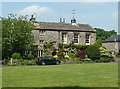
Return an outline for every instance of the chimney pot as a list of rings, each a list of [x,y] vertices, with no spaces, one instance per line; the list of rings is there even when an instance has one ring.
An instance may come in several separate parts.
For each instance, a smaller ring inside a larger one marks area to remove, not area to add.
[[[65,23],[65,18],[63,18],[63,22]]]
[[[60,22],[62,22],[62,18],[60,18]]]

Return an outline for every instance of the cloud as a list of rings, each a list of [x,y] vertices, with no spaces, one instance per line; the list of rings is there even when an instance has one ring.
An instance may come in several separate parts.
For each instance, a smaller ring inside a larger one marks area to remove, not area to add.
[[[17,11],[14,13],[21,15],[32,15],[32,14],[38,17],[41,16],[48,16],[53,13],[53,10],[51,8],[38,6],[39,5],[31,5],[33,6],[29,6],[23,9]]]

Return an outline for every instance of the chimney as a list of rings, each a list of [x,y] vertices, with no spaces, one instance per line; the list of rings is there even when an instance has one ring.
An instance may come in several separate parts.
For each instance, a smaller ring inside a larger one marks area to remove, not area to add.
[[[62,18],[60,18],[60,22],[62,22]]]
[[[63,18],[63,23],[65,23],[65,18]]]
[[[76,19],[74,17],[71,21],[71,23],[76,23]]]
[[[60,18],[60,23],[65,23],[65,18]]]

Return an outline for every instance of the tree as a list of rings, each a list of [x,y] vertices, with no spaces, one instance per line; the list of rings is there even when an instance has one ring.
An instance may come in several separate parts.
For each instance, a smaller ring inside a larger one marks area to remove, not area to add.
[[[95,45],[99,47],[103,46],[102,45],[102,42],[108,38],[112,36],[117,34],[118,33],[114,31],[116,30],[106,31],[104,29],[98,28],[94,28],[96,31],[96,41]]]
[[[108,31],[103,30],[105,29],[98,28],[94,28],[96,31],[96,40],[102,40],[102,41],[108,38],[109,37],[117,34],[114,30]]]
[[[13,15],[12,14],[8,15],[8,18],[2,18],[2,55],[3,59],[9,57],[11,57],[12,54],[16,52],[21,54],[22,56],[24,55],[24,51],[26,50],[30,50],[32,45],[33,45],[34,40],[33,37],[32,31],[34,28],[34,26],[28,21],[27,20],[27,16],[21,16],[17,17],[17,15]]]

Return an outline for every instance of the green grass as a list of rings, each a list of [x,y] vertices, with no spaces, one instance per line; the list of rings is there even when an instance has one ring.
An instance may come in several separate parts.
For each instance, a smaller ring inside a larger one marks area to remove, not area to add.
[[[71,86],[90,87],[118,87],[118,67],[117,63],[112,64],[108,63],[109,64],[68,64],[56,65],[38,66],[7,66],[3,67],[2,76],[3,80],[2,81],[2,87],[55,87],[59,86],[60,87]]]
[[[2,86],[2,68],[0,64],[0,89]]]

